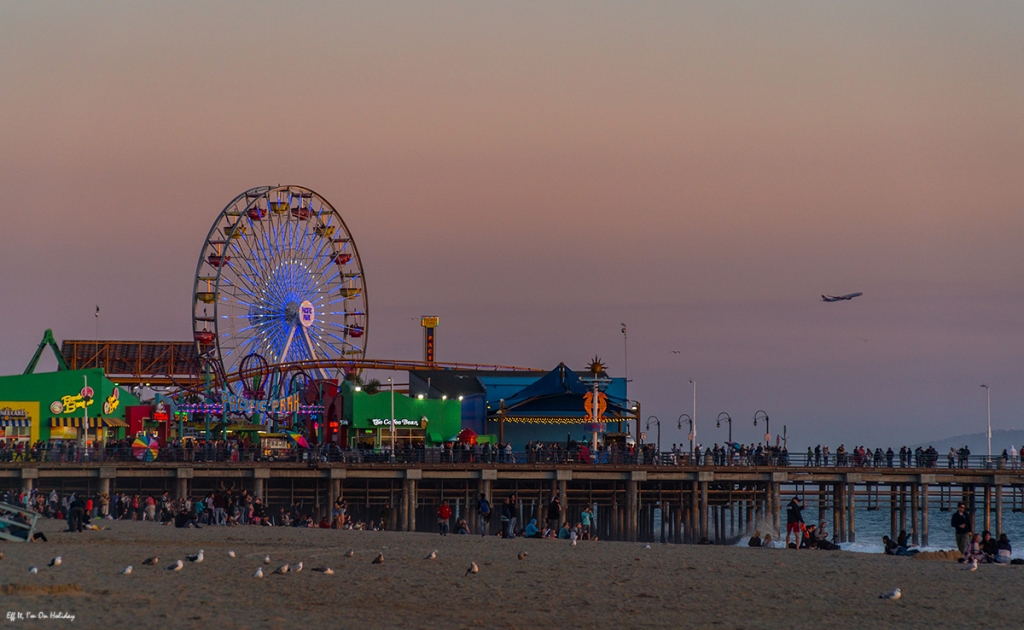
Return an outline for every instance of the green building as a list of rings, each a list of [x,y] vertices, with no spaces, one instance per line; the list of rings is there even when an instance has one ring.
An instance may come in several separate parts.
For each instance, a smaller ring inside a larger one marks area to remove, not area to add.
[[[125,407],[139,404],[138,399],[108,379],[101,368],[79,370],[62,370],[46,373],[33,373],[0,377],[0,438],[22,440],[30,442],[57,440],[76,440],[82,436],[87,417],[88,440],[104,442],[125,437]]]
[[[415,397],[384,391],[374,394],[358,391],[348,382],[342,384],[340,394],[343,404],[340,416],[339,432],[347,446],[358,448],[376,448],[390,446],[391,436],[392,400],[394,405],[395,445],[400,448],[410,444],[416,445],[435,446],[454,438],[461,431],[461,403],[457,400],[432,399]]]

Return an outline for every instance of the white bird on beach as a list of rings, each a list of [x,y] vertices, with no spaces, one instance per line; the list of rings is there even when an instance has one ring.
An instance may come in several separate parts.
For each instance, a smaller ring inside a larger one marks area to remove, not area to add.
[[[133,570],[133,566],[129,565],[120,572],[121,575],[130,575]]]
[[[179,571],[183,568],[184,564],[183,560],[179,559],[173,564],[167,567],[166,566],[166,570],[173,571]]]
[[[235,558],[236,556],[236,552],[233,550],[229,550],[228,553],[228,557],[231,558]]]
[[[879,596],[880,599],[897,600],[901,598],[901,588],[897,588],[892,591],[888,593]]]
[[[159,557],[155,556],[148,558],[144,560],[142,564],[145,565],[149,566],[156,565],[159,561]]]
[[[55,556],[48,564],[48,566],[53,567],[59,566],[62,562],[62,556]]]
[[[29,572],[32,574],[37,574],[39,571],[38,567],[34,566],[33,566],[29,568]]]
[[[428,560],[432,560],[436,558],[438,553],[439,552],[435,549],[424,559]]]
[[[383,552],[380,552],[376,558],[372,561],[372,564],[382,564],[384,561],[384,556]]]
[[[255,578],[262,578],[265,576],[264,575],[262,567],[258,567],[254,575]]]
[[[269,565],[271,560],[269,555],[266,555],[263,561],[263,562],[265,565]]]
[[[303,567],[303,562],[300,561],[295,567],[290,570],[295,573],[300,572],[302,571]]]
[[[355,553],[353,549],[349,549],[345,554],[345,557],[353,557]]]
[[[978,563],[977,560],[972,560],[971,562],[966,565],[964,570],[969,571],[976,571],[978,567]]]
[[[199,563],[203,562],[204,558],[204,552],[201,548],[197,554],[188,555],[186,559],[190,562]]]
[[[643,546],[643,549],[651,549],[651,545],[648,543]]]
[[[273,574],[278,574],[283,575],[288,573],[290,569],[289,564],[284,564],[279,567],[273,571]]]
[[[321,573],[325,575],[334,575],[334,571],[330,567],[323,566],[319,567],[316,567],[311,570]]]
[[[573,547],[577,546],[577,541],[574,537],[570,542],[570,546],[574,546]]]
[[[479,572],[479,568],[477,564],[475,562],[471,562],[471,564],[467,571],[465,575],[467,576],[471,574],[475,574]]]

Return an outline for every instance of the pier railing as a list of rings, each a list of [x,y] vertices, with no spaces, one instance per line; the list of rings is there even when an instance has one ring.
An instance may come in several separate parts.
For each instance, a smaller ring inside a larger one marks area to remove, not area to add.
[[[526,451],[493,450],[478,452],[471,450],[436,448],[397,449],[393,454],[388,449],[341,449],[334,445],[315,448],[268,449],[217,444],[198,444],[193,446],[164,446],[149,454],[129,446],[120,445],[92,448],[81,448],[71,445],[29,448],[24,450],[0,449],[0,463],[37,462],[60,463],[147,462],[164,463],[222,463],[289,462],[304,464],[322,463],[459,465],[470,464],[526,466],[547,465],[613,465],[675,467],[863,468],[892,469],[1014,469],[1024,466],[1024,458],[977,455],[951,458],[924,454],[892,459],[846,455],[821,457],[804,454],[791,455],[767,454],[740,456],[706,454],[702,456],[673,452],[602,450],[590,453],[571,449],[538,449]]]

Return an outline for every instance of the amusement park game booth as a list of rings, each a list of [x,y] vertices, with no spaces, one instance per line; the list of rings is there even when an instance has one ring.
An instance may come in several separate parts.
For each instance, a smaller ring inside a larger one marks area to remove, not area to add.
[[[401,448],[410,445],[436,446],[444,442],[453,440],[461,430],[461,403],[457,400],[447,400],[412,397],[395,393],[394,398],[396,447]],[[376,449],[390,446],[392,394],[388,391],[371,394],[356,389],[348,382],[342,384],[340,393],[343,400],[343,408],[340,418],[342,443],[354,448]]]
[[[98,439],[100,443],[123,438],[127,425],[124,419],[126,407],[139,404],[138,399],[105,377],[104,370],[98,369],[62,370],[46,373],[31,373],[0,377],[0,438],[22,440],[29,442],[57,440],[76,440],[81,437],[85,418],[88,419],[88,439],[91,444]],[[91,392],[91,397],[83,396]]]

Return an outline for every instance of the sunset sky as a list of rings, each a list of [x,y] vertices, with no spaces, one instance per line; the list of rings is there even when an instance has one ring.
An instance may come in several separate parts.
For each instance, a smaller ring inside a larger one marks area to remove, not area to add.
[[[94,339],[94,304],[101,307],[100,338],[189,340],[193,275],[204,238],[218,212],[237,194],[256,185],[297,184],[317,190],[343,214],[361,250],[370,300],[369,355],[376,358],[422,358],[419,315],[439,314],[438,360],[582,368],[595,353],[620,377],[625,367],[620,321],[628,323],[630,394],[664,422],[663,447],[681,439],[675,418],[691,411],[690,379],[696,379],[699,436],[706,445],[726,437],[712,422],[721,410],[733,415],[735,438],[754,442],[753,412],[764,409],[797,449],[817,442],[894,446],[985,430],[985,383],[992,386],[993,429],[1024,428],[1024,2],[638,2],[261,2],[0,2],[0,296],[0,374],[21,373],[46,327],[59,338]],[[864,291],[852,302],[823,304],[819,295]]]

